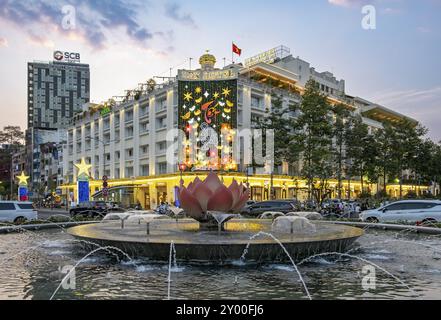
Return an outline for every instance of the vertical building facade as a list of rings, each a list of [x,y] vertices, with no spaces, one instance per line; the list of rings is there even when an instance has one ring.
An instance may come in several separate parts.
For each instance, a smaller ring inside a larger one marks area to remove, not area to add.
[[[48,62],[35,61],[27,63],[27,93],[28,128],[26,132],[26,139],[28,166],[26,170],[31,178],[31,190],[40,195],[43,179],[41,175],[41,144],[66,142],[63,138],[63,128],[67,127],[75,113],[81,111],[83,105],[90,102],[90,72],[89,65],[80,63],[80,55],[55,51],[54,56],[54,61]],[[74,59],[70,58],[74,55]]]

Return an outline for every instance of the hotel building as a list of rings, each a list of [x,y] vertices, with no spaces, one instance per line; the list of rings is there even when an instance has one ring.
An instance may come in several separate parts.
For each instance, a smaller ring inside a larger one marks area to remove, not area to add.
[[[345,81],[336,79],[331,72],[319,73],[307,62],[293,56],[288,48],[281,46],[246,60],[244,64],[233,64],[220,69],[215,68],[215,57],[207,53],[200,58],[201,68],[196,70],[179,70],[177,76],[158,86],[153,80],[128,93],[120,102],[113,99],[102,105],[89,104],[85,111],[75,115],[68,130],[67,143],[63,152],[65,181],[70,182],[63,186],[65,195],[76,195],[76,165],[83,157],[91,166],[91,193],[95,199],[102,198],[102,176],[109,178],[109,200],[121,202],[125,205],[139,203],[145,208],[154,208],[163,201],[171,203],[176,200],[176,190],[181,178],[187,184],[197,176],[203,179],[207,172],[194,167],[190,170],[180,171],[180,165],[168,163],[166,154],[173,141],[167,141],[167,133],[176,128],[184,128],[194,123],[210,122],[210,118],[201,121],[197,107],[190,108],[198,99],[203,111],[202,101],[220,99],[223,87],[225,100],[218,100],[217,106],[231,103],[231,108],[224,107],[219,117],[227,118],[233,129],[253,128],[267,113],[276,97],[281,97],[283,104],[300,103],[306,82],[311,78],[318,82],[322,91],[328,95],[331,103],[342,103],[355,113],[361,115],[370,128],[381,128],[384,121],[399,121],[407,117],[385,107],[345,93]],[[286,164],[276,169],[273,175],[265,174],[249,167],[240,161],[230,170],[221,170],[220,174],[227,185],[234,178],[240,182],[248,183],[252,192],[252,198],[259,201],[270,199],[272,190],[274,198],[292,198],[305,199],[307,195],[306,181],[296,177],[299,164]],[[355,198],[361,191],[360,182],[347,182],[343,184],[343,193]],[[397,195],[400,186],[389,186],[387,191],[393,196]],[[375,193],[377,185],[371,185],[371,191]],[[239,143],[241,155],[243,152],[243,144]],[[233,88],[231,94],[227,86]],[[411,187],[404,186],[405,191]],[[196,99],[199,92],[200,98]]]

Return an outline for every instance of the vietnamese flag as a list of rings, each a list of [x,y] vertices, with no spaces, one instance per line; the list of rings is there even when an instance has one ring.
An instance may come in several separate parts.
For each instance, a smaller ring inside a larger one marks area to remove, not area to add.
[[[236,45],[233,43],[232,46],[233,53],[237,54],[237,55],[241,56],[242,50],[243,49],[241,49]]]

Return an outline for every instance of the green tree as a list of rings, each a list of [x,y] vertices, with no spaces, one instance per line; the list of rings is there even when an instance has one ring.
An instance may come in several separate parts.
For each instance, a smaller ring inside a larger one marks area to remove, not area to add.
[[[369,176],[370,164],[374,162],[377,152],[374,137],[369,132],[368,126],[363,122],[362,117],[358,115],[350,118],[348,124],[348,128],[345,139],[346,145],[346,152],[348,163],[348,177],[355,176],[360,178],[362,194],[365,190],[364,185],[364,180],[365,176]]]
[[[314,80],[310,80],[306,85],[301,104],[299,106],[299,116],[290,120],[293,130],[289,148],[292,155],[301,155],[302,163],[301,175],[306,179],[308,187],[308,197],[311,201],[313,194],[319,204],[328,196],[328,184],[329,180],[333,175],[332,158],[333,154],[332,145],[332,138],[333,134],[332,123],[332,106],[327,102],[327,97],[320,92],[318,85]]]
[[[336,105],[333,109],[335,119],[333,129],[333,134],[335,147],[333,151],[334,157],[335,170],[338,182],[337,187],[338,199],[342,199],[342,187],[343,173],[345,168],[345,164],[347,159],[347,154],[345,151],[348,133],[351,114],[349,110],[343,105]]]
[[[5,126],[3,130],[1,131],[0,132],[0,143],[3,144],[7,144],[13,146],[18,146],[23,145],[24,136],[23,132],[19,126]]]

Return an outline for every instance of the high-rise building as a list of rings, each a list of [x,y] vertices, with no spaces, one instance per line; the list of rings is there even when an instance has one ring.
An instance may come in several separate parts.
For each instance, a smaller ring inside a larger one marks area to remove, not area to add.
[[[44,183],[41,171],[41,152],[40,144],[57,143],[62,143],[64,130],[75,113],[82,110],[82,106],[90,101],[90,72],[89,65],[80,63],[80,54],[57,51],[53,55],[54,61],[48,62],[35,61],[28,63],[27,71],[28,111],[28,128],[26,132],[26,138],[28,166],[25,171],[30,174],[31,188],[36,194]]]
[[[84,103],[88,103],[90,99],[90,72],[88,64],[57,62],[34,62],[28,63],[28,128],[56,129],[65,126],[76,111],[80,111]]]

